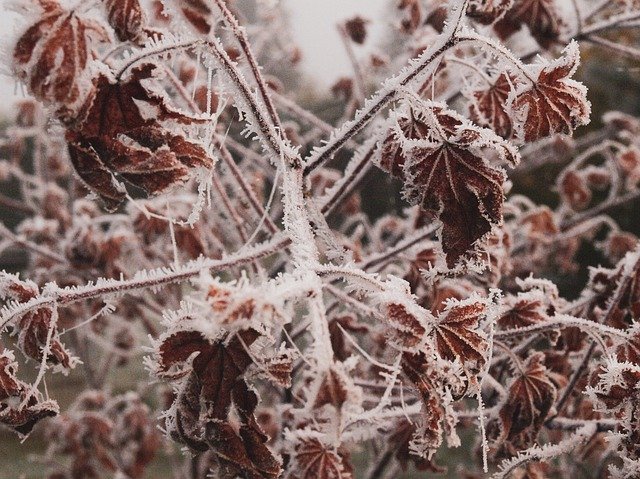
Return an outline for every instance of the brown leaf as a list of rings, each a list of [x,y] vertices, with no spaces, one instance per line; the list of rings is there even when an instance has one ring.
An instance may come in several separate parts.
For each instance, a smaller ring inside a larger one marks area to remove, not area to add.
[[[41,398],[40,393],[36,391],[31,394],[31,387],[16,377],[18,365],[12,352],[5,349],[0,355],[0,423],[22,436],[28,435],[39,421],[47,417],[58,415],[59,408],[56,402],[51,400],[45,401]],[[27,394],[31,395],[23,407],[18,407],[27,399]]]
[[[504,329],[509,329],[520,328],[530,326],[547,320],[548,316],[546,312],[546,306],[541,299],[534,299],[527,296],[519,298],[515,297],[511,297],[508,301],[509,307],[497,320],[498,325]]]
[[[44,3],[42,16],[19,38],[13,53],[14,67],[19,78],[24,81],[32,94],[41,101],[57,105],[61,113],[75,109],[85,98],[88,92],[82,77],[92,54],[92,49],[89,41],[91,37],[103,41],[107,40],[108,36],[102,26],[93,20],[79,16],[75,10],[66,11],[56,2],[52,1]]]
[[[467,15],[479,23],[486,25],[490,25],[504,16],[504,15],[511,7],[514,0],[470,0],[467,11]]]
[[[407,348],[412,348],[418,345],[422,340],[426,332],[425,328],[421,322],[415,314],[409,311],[405,305],[398,303],[388,303],[384,305],[384,313],[392,326],[394,335],[399,344]]]
[[[506,101],[515,83],[515,78],[505,73],[501,73],[490,86],[485,89],[470,92],[473,98],[470,107],[471,118],[480,125],[490,127],[500,136],[504,138],[512,137],[513,127],[511,118],[505,108]]]
[[[490,165],[486,158],[489,149],[501,159],[510,163],[517,163],[517,153],[514,148],[506,143],[489,130],[478,128],[456,113],[446,109],[445,105],[427,102],[420,105],[424,109],[418,113],[412,105],[407,113],[399,116],[383,143],[377,160],[381,168],[404,179],[404,195],[411,203],[419,203],[423,209],[439,218],[443,222],[442,243],[448,266],[453,267],[461,257],[474,248],[478,240],[502,223],[503,185],[506,177],[503,171]],[[411,136],[405,136],[405,131]]]
[[[531,437],[535,437],[538,431],[546,419],[556,399],[557,393],[556,387],[549,378],[544,363],[544,353],[533,353],[527,360],[522,371],[518,371],[513,381],[509,387],[507,396],[499,411],[499,417],[502,428],[502,437],[509,441],[524,432]]]
[[[559,180],[559,189],[562,199],[575,211],[582,210],[588,206],[592,197],[592,192],[588,185],[585,177],[578,172],[573,170],[563,173]]]
[[[295,449],[294,458],[295,464],[291,472],[293,477],[300,479],[352,479],[353,477],[351,465],[347,461],[345,455],[326,446],[316,439],[309,439],[301,442]]]
[[[200,34],[206,35],[211,31],[212,25],[211,21],[212,19],[212,12],[206,2],[201,0],[183,0],[181,8],[183,15]]]
[[[560,35],[561,31],[564,26],[564,22],[556,4],[556,0],[515,0],[513,5],[495,26],[495,30],[502,39],[505,39],[518,30],[522,24],[527,25],[532,35],[542,47],[549,48]]]
[[[145,16],[141,6],[138,0],[104,0],[108,15],[108,21],[113,28],[119,40],[124,41],[138,41],[146,21]]]
[[[477,332],[480,318],[484,316],[486,309],[486,302],[479,300],[467,300],[459,302],[451,302],[439,316],[431,333],[434,336],[438,353],[444,358],[452,361],[458,359],[464,364],[469,362],[480,368],[484,363],[487,344],[486,339],[482,333]]]
[[[336,409],[340,409],[347,400],[348,398],[348,392],[346,382],[341,373],[331,367],[324,374],[324,376],[320,383],[319,389],[312,406],[317,409],[327,404],[333,405]]]
[[[352,41],[358,44],[363,44],[366,38],[367,34],[367,25],[369,22],[363,18],[359,16],[355,16],[345,22],[345,29]]]
[[[543,67],[536,78],[529,85],[518,88],[515,95],[507,105],[507,111],[513,110],[516,117],[523,122],[522,131],[518,133],[525,141],[529,142],[558,133],[571,134],[577,126],[588,124],[590,113],[590,104],[586,97],[586,88],[580,83],[569,78],[575,73],[579,63],[579,51],[577,43],[572,42],[563,51],[563,56]]]
[[[90,189],[99,195],[108,209],[115,209],[127,194],[115,178],[115,174],[152,195],[160,193],[176,184],[185,182],[190,176],[190,169],[198,167],[211,168],[212,162],[204,148],[166,129],[160,124],[159,120],[172,120],[183,123],[191,123],[200,121],[172,109],[161,94],[152,91],[141,83],[153,79],[155,66],[149,63],[132,69],[128,79],[114,82],[102,73],[95,81],[96,93],[92,99],[85,104],[83,118],[68,131],[67,138],[70,156],[77,173]],[[145,105],[144,115],[140,105]]]

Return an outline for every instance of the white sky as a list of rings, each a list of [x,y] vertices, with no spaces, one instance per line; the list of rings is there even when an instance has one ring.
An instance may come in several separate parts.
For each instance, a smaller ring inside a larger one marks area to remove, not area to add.
[[[336,28],[337,24],[358,14],[366,18],[373,19],[382,17],[384,7],[390,0],[281,0],[291,12],[290,18],[293,35],[302,51],[303,57],[302,65],[305,70],[312,73],[319,87],[328,88],[339,77],[351,74],[349,62]],[[14,99],[15,81],[6,74],[6,64],[8,56],[6,50],[6,37],[15,38],[13,33],[16,16],[6,9],[7,0],[0,0],[0,31],[7,33],[1,43],[0,66],[0,112],[8,112]],[[362,54],[361,49],[372,43],[380,36],[380,31],[374,28],[369,30],[369,37],[364,47],[357,47],[356,54]]]

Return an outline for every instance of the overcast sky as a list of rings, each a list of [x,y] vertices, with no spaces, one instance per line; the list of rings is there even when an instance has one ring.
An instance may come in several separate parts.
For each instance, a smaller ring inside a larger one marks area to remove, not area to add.
[[[328,88],[338,77],[350,74],[349,62],[336,29],[338,23],[353,16],[357,13],[371,19],[380,18],[384,7],[390,0],[281,0],[291,12],[291,25],[296,39],[303,53],[303,68],[313,73],[320,87]],[[5,75],[7,58],[6,53],[6,37],[13,37],[15,16],[6,10],[6,0],[0,0],[0,31],[5,32],[4,43],[0,47],[5,47],[0,58],[2,65],[0,72],[0,110],[6,112],[10,107],[16,85],[13,79]],[[374,29],[370,31],[371,37],[370,42],[374,43],[380,32]]]

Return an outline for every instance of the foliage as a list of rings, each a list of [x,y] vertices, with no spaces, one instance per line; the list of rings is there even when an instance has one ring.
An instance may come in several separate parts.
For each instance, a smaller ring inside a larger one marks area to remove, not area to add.
[[[29,259],[22,271],[1,273],[0,423],[24,440],[34,430],[48,439],[43,472],[50,478],[143,477],[158,455],[172,458],[166,477],[378,479],[409,468],[437,473],[451,467],[459,477],[575,478],[586,459],[595,477],[628,478],[640,475],[640,248],[634,233],[622,231],[612,216],[640,197],[640,119],[617,112],[605,113],[601,128],[573,137],[591,118],[587,88],[575,78],[582,45],[591,43],[637,62],[640,51],[623,41],[640,23],[638,2],[582,0],[402,0],[394,3],[390,33],[397,41],[397,52],[362,54],[371,37],[365,11],[337,27],[355,71],[332,88],[342,107],[334,126],[307,109],[284,70],[295,72],[300,57],[279,2],[257,1],[253,9],[230,0],[91,0],[24,0],[14,3],[24,25],[13,45],[10,68],[29,92],[1,143],[0,178],[18,188],[17,198],[0,194],[0,203],[21,217],[16,226],[0,225],[0,251],[25,250]],[[518,179],[558,165],[556,205],[541,204],[517,192]],[[364,203],[382,190],[363,186],[376,167],[398,186],[405,203],[368,216]],[[84,373],[81,393],[68,408],[49,395],[46,379],[80,369]],[[112,372],[130,363],[145,364],[149,379],[121,392]],[[583,248],[599,250],[604,266],[591,267],[587,284],[580,284]],[[437,452],[464,444],[464,464],[439,464]],[[573,299],[555,284],[560,277],[582,291]],[[353,467],[356,454],[370,459],[366,470]],[[34,378],[23,372],[35,364]]]

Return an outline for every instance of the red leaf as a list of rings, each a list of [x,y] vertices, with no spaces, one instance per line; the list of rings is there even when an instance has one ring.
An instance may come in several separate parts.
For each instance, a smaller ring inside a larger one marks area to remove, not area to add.
[[[555,0],[516,0],[512,8],[503,16],[502,20],[495,25],[495,29],[499,36],[504,39],[517,31],[522,24],[527,24],[532,35],[542,47],[547,48],[551,46],[556,39],[560,36],[561,30],[564,26],[564,22],[558,9]]]
[[[156,66],[145,64],[132,70],[127,80],[112,82],[106,75],[100,75],[95,82],[96,92],[93,98],[85,103],[83,119],[67,133],[68,148],[72,162],[78,174],[88,187],[100,196],[108,209],[115,209],[127,194],[115,178],[115,174],[152,195],[160,193],[176,184],[185,182],[190,176],[190,168],[202,167],[209,168],[213,164],[204,148],[164,128],[158,121],[168,119],[184,123],[191,123],[200,121],[172,109],[161,94],[152,91],[141,83],[152,81]]]
[[[505,73],[501,73],[488,88],[481,90],[476,90],[472,92],[473,99],[470,108],[470,112],[472,119],[480,125],[490,127],[500,136],[504,138],[510,138],[512,135],[513,127],[511,118],[505,110],[505,105],[508,97],[515,83],[515,78],[509,76]]]
[[[16,73],[26,84],[32,94],[41,101],[55,104],[63,111],[74,110],[85,98],[88,92],[81,78],[86,69],[88,60],[92,54],[89,38],[92,34],[101,41],[109,38],[102,26],[92,20],[80,17],[74,10],[68,11],[61,8],[58,2],[49,2],[44,5],[44,12],[37,22],[30,26],[17,42],[13,54]]]
[[[422,208],[438,217],[443,223],[442,246],[447,258],[447,265],[452,268],[460,258],[474,248],[475,243],[502,222],[504,172],[490,165],[486,158],[491,149],[501,160],[513,164],[519,161],[516,150],[489,130],[477,128],[465,119],[442,104],[423,102],[419,113],[412,105],[405,114],[398,115],[379,151],[377,161],[381,168],[403,179],[405,195],[410,202],[420,204]]]
[[[134,41],[138,40],[141,33],[146,20],[140,4],[138,0],[104,0],[107,8],[109,22],[115,31],[117,36],[121,41],[125,41],[129,40]]]
[[[534,299],[527,296],[525,297],[512,297],[508,300],[510,305],[508,309],[499,317],[497,322],[500,327],[504,329],[512,329],[530,326],[547,320],[548,316],[546,312],[546,306],[541,299]]]
[[[21,436],[27,436],[41,419],[57,415],[59,411],[56,401],[43,401],[37,390],[33,395],[29,385],[18,379],[16,375],[18,366],[12,352],[5,350],[0,355],[0,423],[16,432]],[[27,394],[31,395],[22,408],[18,406],[26,400]]]
[[[527,142],[533,141],[557,133],[571,134],[577,126],[588,124],[590,113],[590,104],[586,97],[586,88],[580,83],[569,78],[575,73],[579,63],[579,50],[576,42],[572,42],[563,51],[563,56],[543,67],[536,78],[530,84],[519,87],[507,105],[507,111],[512,110],[518,119],[523,122],[522,131],[517,133]]]
[[[486,311],[486,302],[479,300],[467,300],[458,302],[452,301],[439,316],[432,332],[434,336],[438,353],[445,359],[452,360],[459,359],[463,365],[469,362],[473,363],[478,367],[484,364],[487,345],[484,335],[477,332],[480,318],[484,316]]]
[[[502,427],[502,437],[509,440],[525,432],[532,437],[534,437],[546,419],[556,399],[557,391],[555,386],[548,377],[546,368],[544,364],[544,353],[535,353],[530,356],[509,387],[506,401],[500,406],[499,417]]]
[[[291,472],[293,477],[300,479],[352,479],[353,477],[351,465],[347,461],[346,456],[338,451],[329,448],[316,439],[309,439],[301,442],[296,448],[294,455],[295,464]]]
[[[470,0],[467,11],[467,15],[479,23],[486,25],[490,25],[499,19],[503,17],[506,12],[511,8],[514,0]]]

